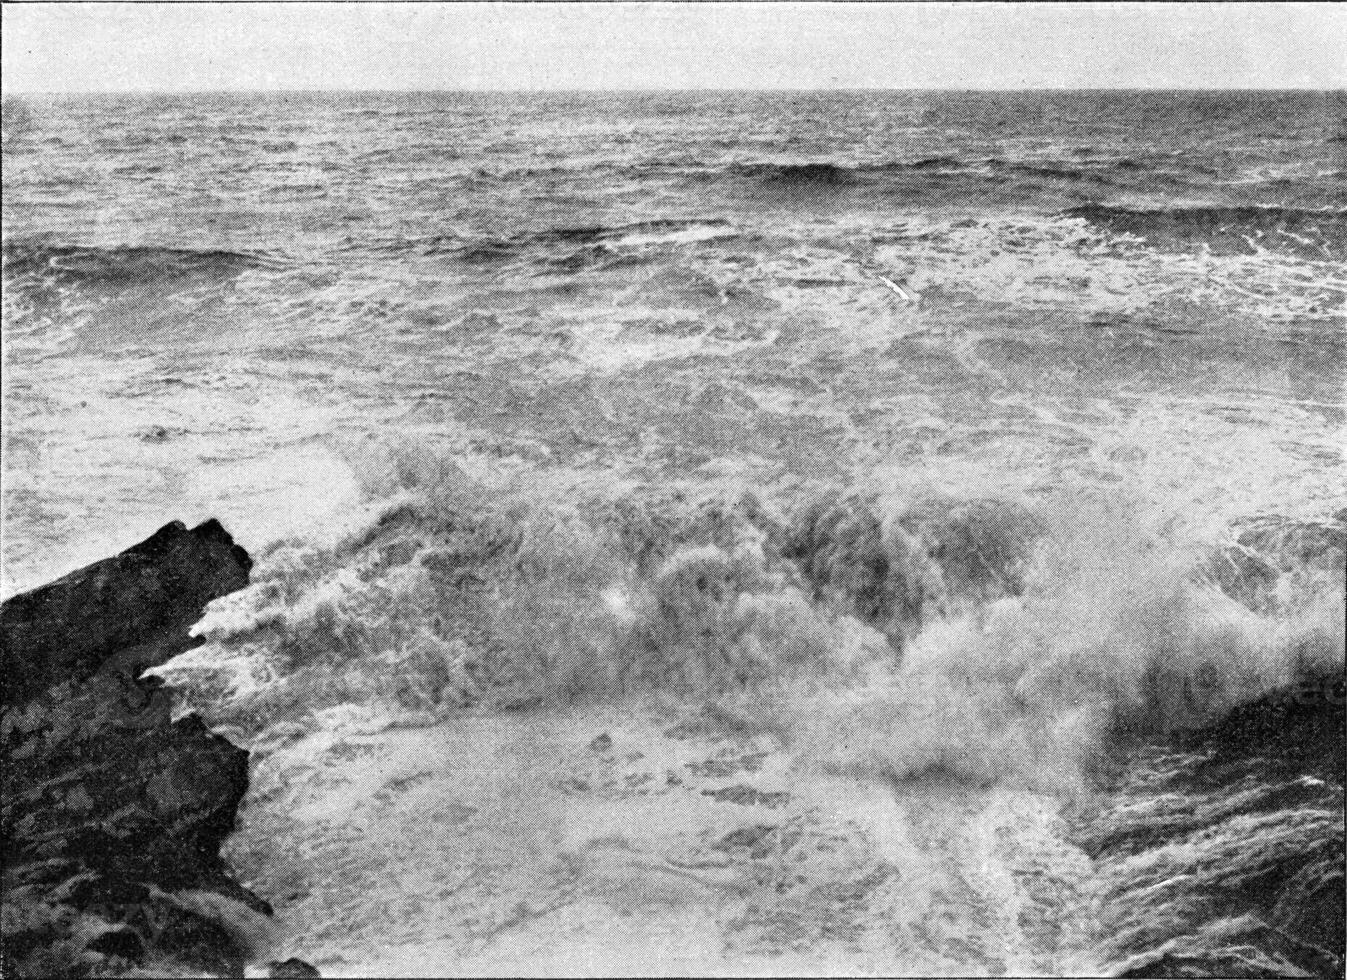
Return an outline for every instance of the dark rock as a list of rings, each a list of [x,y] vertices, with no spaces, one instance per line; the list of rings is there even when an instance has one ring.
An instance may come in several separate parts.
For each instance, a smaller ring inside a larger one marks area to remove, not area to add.
[[[1342,669],[1303,669],[1294,683],[1236,707],[1214,723],[1183,736],[1184,743],[1207,750],[1211,755],[1203,769],[1217,772],[1256,757],[1264,767],[1293,775],[1304,775],[1342,785],[1347,765],[1347,680]]]
[[[87,949],[109,956],[115,956],[130,961],[142,959],[145,951],[143,941],[133,929],[123,926],[108,929],[86,944]]]
[[[1343,790],[1347,736],[1347,678],[1341,663],[1299,666],[1294,682],[1236,706],[1205,727],[1164,736],[1150,745],[1129,745],[1123,768],[1100,787],[1094,805],[1073,816],[1071,836],[1093,862],[1101,889],[1111,897],[1101,912],[1099,953],[1113,976],[1302,976],[1342,978],[1347,919],[1343,898],[1347,875],[1347,836],[1344,832]],[[1153,886],[1157,880],[1167,884],[1161,896]]]
[[[612,747],[612,739],[608,733],[603,733],[592,740],[589,746],[592,751],[599,752],[606,752]]]
[[[138,679],[138,673],[194,645],[187,632],[211,599],[246,585],[251,562],[218,523],[210,521],[191,531],[176,521],[133,548],[3,604],[0,618],[6,688],[0,722],[3,854],[5,976],[84,975],[145,963],[240,974],[271,908],[232,878],[219,854],[248,786],[248,753],[209,731],[195,714],[172,721],[172,693],[156,678]]]
[[[291,958],[281,962],[274,961],[270,964],[268,976],[274,980],[294,980],[314,978],[320,978],[321,974],[314,966],[297,958]]]
[[[168,691],[154,687],[146,705],[138,711],[126,705],[116,680],[99,677],[67,693],[61,687],[19,710],[5,709],[3,743],[6,752],[0,820],[9,845],[6,863],[73,858],[90,871],[120,879],[153,881],[163,887],[189,887],[217,870],[219,847],[233,828],[234,816],[247,787],[247,752],[209,731],[195,714],[170,724]]]
[[[70,574],[57,581],[7,600],[0,609],[0,671],[4,672],[4,704],[21,703],[60,681],[87,679],[116,653],[120,669],[134,675],[195,645],[187,633],[210,601],[246,586],[252,561],[216,520],[210,520],[189,531],[182,522],[172,522],[130,549]]]

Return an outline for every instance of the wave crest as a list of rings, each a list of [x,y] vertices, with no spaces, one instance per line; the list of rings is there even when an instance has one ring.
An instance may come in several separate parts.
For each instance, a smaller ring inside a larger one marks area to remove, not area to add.
[[[1347,245],[1347,209],[1316,209],[1270,206],[1203,206],[1148,209],[1096,203],[1088,203],[1063,211],[1063,217],[1081,219],[1095,226],[1144,238],[1157,246],[1184,249],[1203,244],[1220,254],[1255,254],[1261,250],[1280,251],[1315,259],[1338,257]]]
[[[253,586],[214,605],[198,629],[209,642],[158,671],[191,679],[186,697],[211,720],[262,732],[351,704],[395,718],[430,720],[463,710],[636,698],[722,702],[802,747],[818,766],[897,779],[943,777],[1054,788],[1073,785],[1115,746],[1206,726],[1234,707],[1343,660],[1341,591],[1309,589],[1313,568],[1293,584],[1304,600],[1269,611],[1242,607],[1212,584],[1197,553],[1145,538],[1125,511],[1050,517],[1009,501],[932,499],[886,508],[874,500],[828,496],[782,513],[753,498],[688,500],[644,491],[562,507],[521,491],[495,501],[453,467],[407,466],[377,483],[386,500],[366,527],[327,547],[281,542],[258,557]]]
[[[23,242],[5,242],[3,250],[3,268],[6,279],[12,282],[34,281],[42,285],[78,286],[112,288],[153,285],[203,277],[214,279],[230,278],[246,271],[274,265],[276,260],[260,254],[225,250],[197,249],[156,246],[123,246],[103,247]]]

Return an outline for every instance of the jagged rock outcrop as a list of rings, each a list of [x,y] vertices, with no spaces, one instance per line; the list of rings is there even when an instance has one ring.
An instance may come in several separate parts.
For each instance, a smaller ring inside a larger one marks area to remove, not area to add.
[[[4,678],[3,703],[18,704],[62,681],[82,681],[101,669],[117,668],[132,676],[191,647],[195,642],[187,633],[209,601],[247,586],[252,561],[216,520],[210,520],[189,531],[181,522],[170,522],[141,543],[44,586],[7,600],[0,609],[0,667]]]
[[[270,907],[231,878],[219,854],[248,785],[248,753],[209,731],[195,714],[173,721],[171,694],[157,678],[138,679],[141,672],[195,645],[188,632],[209,601],[247,585],[251,560],[213,519],[191,530],[176,521],[128,550],[4,603],[0,611],[0,654],[5,680],[0,736],[3,752],[3,975],[80,975],[145,965],[172,973],[172,965],[238,975],[264,929]]]
[[[1341,664],[1303,670],[1294,683],[1236,707],[1214,723],[1135,753],[1101,799],[1097,813],[1085,812],[1073,827],[1076,841],[1092,859],[1108,900],[1101,914],[1102,948],[1113,975],[1122,977],[1275,976],[1342,977],[1347,927],[1342,895],[1347,884],[1347,839],[1344,834],[1344,745],[1347,741],[1347,681]]]
[[[1343,977],[1347,932],[1347,827],[1344,823],[1344,778],[1347,774],[1347,678],[1338,617],[1297,639],[1288,682],[1237,705],[1199,728],[1171,733],[1143,746],[1130,731],[1115,772],[1106,779],[1095,812],[1083,811],[1074,828],[1075,839],[1092,859],[1107,900],[1101,912],[1102,949],[1112,974],[1119,977],[1278,976]],[[1327,599],[1340,617],[1347,560],[1347,509],[1317,520],[1294,520],[1271,514],[1237,522],[1234,543],[1217,551],[1203,570],[1205,579],[1235,601],[1273,621]]]

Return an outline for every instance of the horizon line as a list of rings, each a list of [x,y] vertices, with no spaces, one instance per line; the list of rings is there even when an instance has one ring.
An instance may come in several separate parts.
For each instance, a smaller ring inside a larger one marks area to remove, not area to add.
[[[18,95],[74,96],[107,95],[338,94],[490,94],[513,95],[578,94],[610,94],[615,95],[720,93],[724,94],[793,93],[926,93],[933,92],[975,94],[984,93],[1095,92],[1131,93],[1136,92],[1235,93],[1291,92],[1324,93],[1347,92],[1347,86],[1321,88],[1301,86],[1225,86],[1217,87],[1176,85],[1172,86],[1084,86],[985,87],[969,88],[947,86],[807,87],[732,87],[544,88],[431,88],[409,87],[387,88],[312,88],[308,87],[234,88],[188,88],[166,89],[144,88],[109,89],[14,89],[0,86],[0,95],[7,97]]]

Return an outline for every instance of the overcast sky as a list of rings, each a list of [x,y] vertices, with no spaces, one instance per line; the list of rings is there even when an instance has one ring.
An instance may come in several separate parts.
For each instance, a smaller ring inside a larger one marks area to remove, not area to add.
[[[616,3],[521,4],[494,3],[4,4],[2,78],[6,91],[293,89],[434,89],[1248,87],[1347,88],[1347,4],[1277,4]]]

